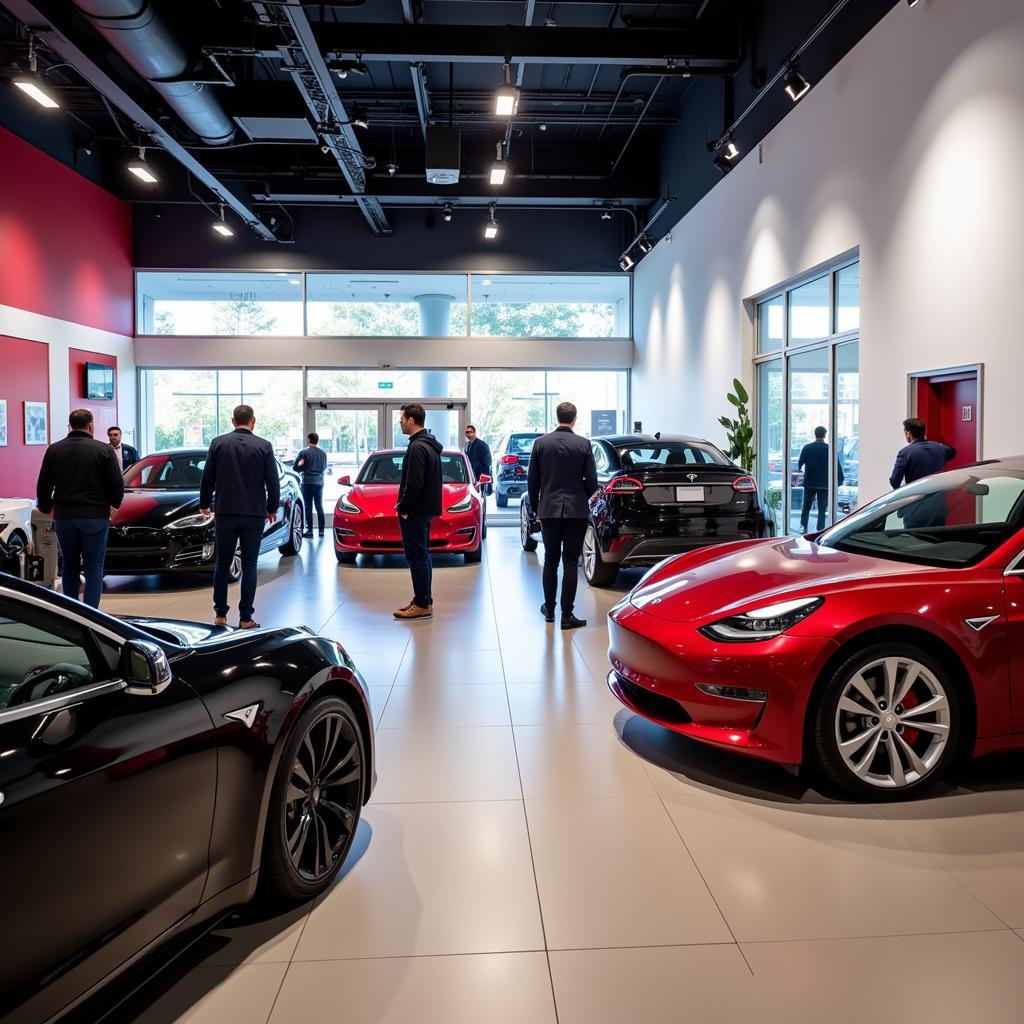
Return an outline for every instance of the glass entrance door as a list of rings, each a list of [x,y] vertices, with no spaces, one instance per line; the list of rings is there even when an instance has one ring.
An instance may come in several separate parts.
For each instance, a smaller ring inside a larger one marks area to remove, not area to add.
[[[466,418],[466,407],[464,403],[443,404],[437,403],[432,404],[423,402],[426,415],[425,425],[446,449],[459,450],[463,447]],[[402,434],[400,425],[401,405],[389,405],[387,415],[390,431],[390,446],[394,448],[403,448],[408,446],[408,438]]]
[[[307,420],[310,424],[309,429],[319,433],[321,447],[327,455],[329,464],[324,483],[324,506],[332,510],[341,491],[339,478],[346,475],[354,477],[369,454],[382,447],[383,421],[383,406],[377,406],[321,405],[317,403],[312,406]]]

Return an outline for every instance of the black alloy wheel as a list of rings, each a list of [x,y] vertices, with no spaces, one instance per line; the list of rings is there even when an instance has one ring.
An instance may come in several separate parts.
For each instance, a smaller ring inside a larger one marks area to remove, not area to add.
[[[522,546],[525,551],[529,552],[536,551],[538,544],[538,540],[530,533],[530,521],[526,502],[521,502],[520,507],[520,529]]]
[[[300,552],[303,542],[303,509],[300,502],[293,501],[287,542],[278,548],[281,554],[287,556],[294,556]]]
[[[326,889],[342,865],[352,843],[359,820],[365,784],[366,764],[361,730],[351,707],[339,697],[326,697],[316,701],[303,713],[289,738],[277,772],[268,815],[262,884],[274,895],[291,900],[309,899]]]

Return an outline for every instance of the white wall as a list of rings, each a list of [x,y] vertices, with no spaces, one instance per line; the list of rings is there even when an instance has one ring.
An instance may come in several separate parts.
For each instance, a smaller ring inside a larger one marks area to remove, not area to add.
[[[632,380],[632,413],[648,429],[683,430],[723,440],[716,418],[728,409],[724,396],[734,375],[751,384],[753,327],[744,301],[859,246],[861,263],[861,497],[884,492],[895,449],[903,442],[900,421],[907,413],[907,373],[977,362],[985,363],[982,450],[987,457],[1024,451],[1024,433],[1017,405],[1024,376],[1024,343],[1020,326],[1021,246],[1024,239],[1024,4],[1020,0],[922,0],[913,10],[900,2],[763,142],[763,164],[753,151],[692,210],[636,269],[634,287],[636,358]]]
[[[48,343],[50,399],[48,412],[50,441],[60,439],[66,432],[69,412],[69,349],[76,348],[117,356],[118,361],[116,393],[118,419],[128,439],[134,437],[136,417],[136,380],[133,338],[128,337],[0,304],[0,335]]]

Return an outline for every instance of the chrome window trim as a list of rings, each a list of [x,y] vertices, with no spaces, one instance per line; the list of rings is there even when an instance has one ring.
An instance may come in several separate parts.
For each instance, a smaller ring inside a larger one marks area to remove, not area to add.
[[[1007,567],[1004,571],[1004,576],[1024,576],[1024,549],[1018,553],[1016,557],[1012,559]]]
[[[56,606],[44,599],[0,586],[0,596],[7,597],[15,601],[21,601],[43,609],[63,618],[73,621],[98,634],[103,636],[121,646],[125,644],[127,638],[85,617]]]
[[[128,685],[124,680],[114,679],[84,687],[54,697],[28,703],[11,708],[0,710],[0,727],[6,723],[56,712],[82,703],[87,700],[126,690]]]

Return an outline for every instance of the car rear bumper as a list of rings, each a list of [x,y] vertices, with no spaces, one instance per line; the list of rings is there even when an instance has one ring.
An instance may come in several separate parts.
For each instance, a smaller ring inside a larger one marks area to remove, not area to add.
[[[710,545],[762,538],[766,533],[766,522],[762,512],[752,516],[736,517],[677,519],[665,522],[622,527],[602,538],[602,557],[604,561],[626,565],[652,565],[669,556]]]

